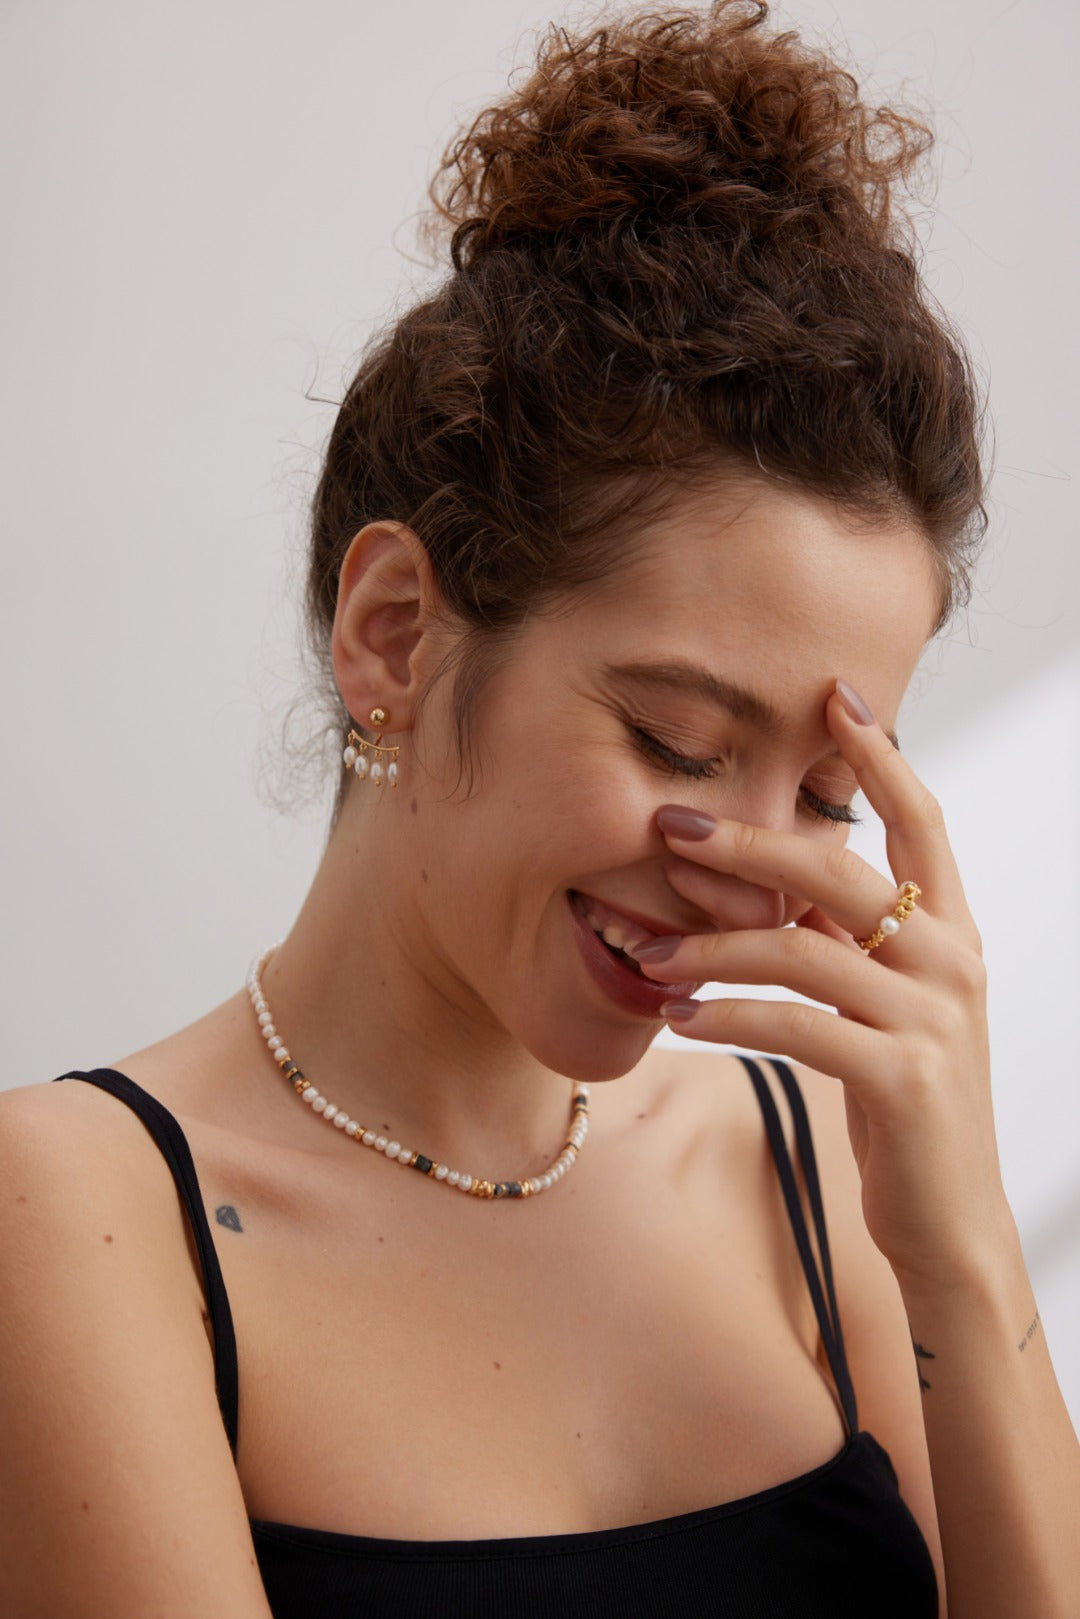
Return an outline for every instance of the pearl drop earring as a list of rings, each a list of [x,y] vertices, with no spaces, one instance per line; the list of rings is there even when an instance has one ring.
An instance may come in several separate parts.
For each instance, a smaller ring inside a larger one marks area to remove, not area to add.
[[[384,779],[392,788],[397,786],[399,746],[382,745],[383,728],[389,723],[389,711],[377,706],[369,714],[369,724],[376,732],[375,741],[369,742],[353,729],[348,732],[347,743],[343,753],[343,764],[362,779],[368,777],[375,786],[382,786]]]

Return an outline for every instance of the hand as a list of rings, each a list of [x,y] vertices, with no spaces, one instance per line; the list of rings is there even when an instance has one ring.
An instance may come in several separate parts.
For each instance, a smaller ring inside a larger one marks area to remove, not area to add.
[[[681,836],[659,823],[677,860],[668,872],[674,889],[708,913],[712,872],[731,874],[799,900],[810,907],[794,927],[685,936],[666,961],[639,963],[654,980],[784,985],[838,1011],[744,997],[675,1005],[671,1025],[684,1037],[785,1054],[839,1079],[845,1087],[849,1135],[862,1180],[863,1210],[869,1232],[900,1277],[941,1282],[987,1261],[1009,1217],[1000,1178],[991,1104],[984,973],[979,937],[969,912],[939,807],[877,724],[854,720],[838,693],[825,706],[829,729],[886,829],[891,882],[848,849],[727,820],[702,839]],[[900,882],[916,880],[922,892],[915,912],[871,954],[854,942],[870,935],[896,904]]]

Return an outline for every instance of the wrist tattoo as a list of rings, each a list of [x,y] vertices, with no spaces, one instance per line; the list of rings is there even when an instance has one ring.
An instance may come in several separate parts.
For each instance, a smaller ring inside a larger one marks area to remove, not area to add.
[[[932,1387],[930,1381],[925,1377],[922,1366],[918,1363],[922,1360],[932,1360],[936,1358],[934,1354],[919,1343],[912,1337],[912,1344],[916,1360],[916,1366],[918,1374],[920,1390],[925,1391]]]
[[[1025,1350],[1028,1344],[1035,1335],[1040,1324],[1040,1317],[1037,1310],[1035,1315],[1025,1332],[1019,1341],[1018,1348],[1021,1352]]]

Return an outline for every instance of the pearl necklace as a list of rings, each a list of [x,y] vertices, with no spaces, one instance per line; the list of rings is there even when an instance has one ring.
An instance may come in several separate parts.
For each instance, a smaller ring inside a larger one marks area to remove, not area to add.
[[[528,1198],[552,1187],[571,1169],[584,1143],[588,1128],[588,1086],[574,1082],[569,1130],[563,1148],[548,1169],[538,1176],[513,1181],[491,1181],[452,1169],[364,1126],[318,1092],[296,1064],[276,1029],[261,984],[261,975],[274,947],[269,948],[249,968],[247,987],[262,1035],[282,1073],[290,1080],[301,1099],[333,1126],[358,1143],[371,1148],[403,1166],[414,1168],[438,1182],[480,1198]]]

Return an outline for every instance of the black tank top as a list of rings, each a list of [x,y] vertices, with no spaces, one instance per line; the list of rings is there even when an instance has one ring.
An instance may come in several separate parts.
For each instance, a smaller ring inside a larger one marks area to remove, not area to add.
[[[791,1160],[771,1091],[757,1062],[742,1056],[758,1097],[796,1243],[849,1434],[841,1451],[823,1466],[754,1495],[666,1519],[594,1532],[463,1541],[392,1540],[251,1520],[255,1550],[274,1619],[355,1619],[388,1611],[405,1619],[514,1619],[520,1616],[596,1619],[849,1619],[937,1619],[937,1580],[924,1538],[902,1499],[888,1454],[867,1431],[860,1431],[838,1314],[818,1176],[805,1103],[790,1067],[772,1059],[790,1107],[822,1267],[815,1262]],[[202,1268],[214,1338],[218,1400],[235,1458],[238,1426],[237,1352],[230,1308],[188,1143],[176,1119],[152,1096],[115,1069],[61,1075],[90,1082],[114,1095],[138,1114],[169,1165],[191,1224]]]

